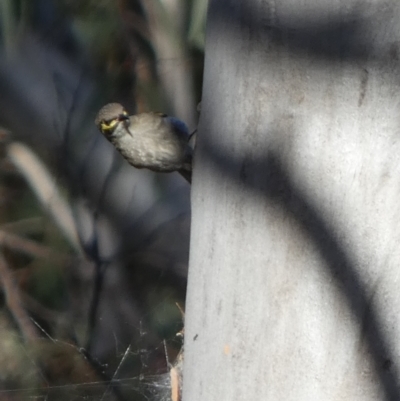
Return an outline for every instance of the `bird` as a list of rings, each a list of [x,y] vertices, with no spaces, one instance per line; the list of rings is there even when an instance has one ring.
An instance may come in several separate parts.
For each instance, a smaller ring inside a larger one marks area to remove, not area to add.
[[[139,169],[145,168],[158,172],[170,172],[177,171],[191,184],[193,148],[188,144],[191,136],[185,123],[177,118],[161,113],[151,112],[129,115],[122,105],[118,103],[109,103],[100,109],[95,119],[95,123],[100,131],[114,146],[131,165]]]

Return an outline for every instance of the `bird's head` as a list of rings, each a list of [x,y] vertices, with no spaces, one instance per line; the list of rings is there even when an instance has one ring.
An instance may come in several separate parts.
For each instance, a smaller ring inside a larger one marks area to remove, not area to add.
[[[109,103],[100,109],[96,117],[95,122],[96,125],[99,129],[106,137],[110,137],[113,133],[118,124],[123,121],[128,122],[129,120],[129,115],[120,103]]]

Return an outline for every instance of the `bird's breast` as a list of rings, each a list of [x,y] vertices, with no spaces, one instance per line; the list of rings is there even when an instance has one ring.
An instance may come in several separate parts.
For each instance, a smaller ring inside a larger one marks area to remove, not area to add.
[[[114,145],[128,162],[134,166],[140,168],[146,168],[157,171],[174,171],[182,167],[185,157],[185,150],[183,144],[172,136],[168,136],[164,129],[159,131],[140,129],[131,125],[128,131],[123,135],[119,135],[112,141]]]

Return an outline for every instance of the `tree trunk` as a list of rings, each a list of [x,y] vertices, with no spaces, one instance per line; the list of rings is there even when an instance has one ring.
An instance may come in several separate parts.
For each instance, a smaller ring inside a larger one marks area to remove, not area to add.
[[[318,400],[400,400],[399,374],[400,362],[400,205],[400,89],[400,5],[399,1],[311,0],[301,2],[286,0],[211,0],[208,16],[204,86],[192,191],[192,224],[190,265],[185,334],[184,401],[287,400],[305,401]]]

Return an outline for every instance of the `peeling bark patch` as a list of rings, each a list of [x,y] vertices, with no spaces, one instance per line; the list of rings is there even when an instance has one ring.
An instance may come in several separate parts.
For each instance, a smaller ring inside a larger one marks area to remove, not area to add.
[[[227,344],[224,346],[224,354],[228,356],[231,352],[230,346]]]
[[[179,401],[181,398],[181,393],[180,389],[181,385],[181,380],[178,372],[176,368],[172,367],[170,371],[171,392],[171,401]]]
[[[361,76],[359,99],[358,100],[358,107],[361,107],[363,103],[366,93],[368,81],[369,74],[367,70],[365,69],[363,69]]]

